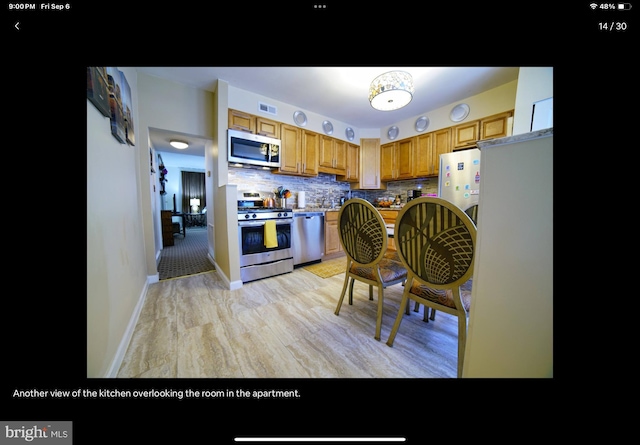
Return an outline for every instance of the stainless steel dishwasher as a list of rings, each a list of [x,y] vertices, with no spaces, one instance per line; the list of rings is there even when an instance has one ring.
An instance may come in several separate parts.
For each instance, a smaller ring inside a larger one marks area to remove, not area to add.
[[[324,212],[313,211],[309,212],[293,212],[292,242],[293,256],[294,266],[321,260],[324,253]]]

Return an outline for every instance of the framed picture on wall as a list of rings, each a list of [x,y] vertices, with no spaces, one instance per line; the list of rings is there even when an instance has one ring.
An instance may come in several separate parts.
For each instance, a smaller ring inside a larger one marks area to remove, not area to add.
[[[106,67],[87,67],[87,97],[100,112],[106,117],[110,117],[111,113],[109,99],[109,92],[107,78]]]
[[[122,92],[122,100],[124,123],[125,130],[126,136],[126,140],[129,145],[135,145],[135,137],[133,121],[133,110],[131,94],[131,90],[129,85],[123,72],[120,71],[121,76]]]
[[[114,137],[121,143],[126,143],[126,135],[124,115],[122,100],[122,76],[121,71],[114,67],[107,67],[107,78],[109,90],[109,96],[111,119],[111,130]]]

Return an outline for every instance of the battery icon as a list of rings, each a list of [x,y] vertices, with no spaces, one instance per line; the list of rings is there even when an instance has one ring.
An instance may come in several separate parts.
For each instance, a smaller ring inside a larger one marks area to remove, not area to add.
[[[632,6],[630,3],[618,3],[617,5],[617,9],[620,10],[630,10]]]

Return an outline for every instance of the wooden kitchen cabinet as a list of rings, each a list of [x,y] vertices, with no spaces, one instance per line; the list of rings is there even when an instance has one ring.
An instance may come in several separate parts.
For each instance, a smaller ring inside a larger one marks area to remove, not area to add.
[[[480,120],[476,120],[452,127],[452,144],[454,149],[464,147],[475,146],[476,142],[480,139]]]
[[[275,121],[261,117],[256,117],[256,124],[255,126],[256,130],[256,134],[274,138],[279,139],[280,137],[280,124]]]
[[[256,121],[255,116],[248,113],[242,112],[237,110],[229,109],[228,112],[228,123],[229,129],[244,131],[254,133],[256,128]]]
[[[480,140],[485,140],[489,139],[505,137],[511,134],[512,119],[513,115],[513,110],[507,112],[498,114],[484,118],[480,121]]]
[[[400,141],[381,145],[381,155],[380,180],[383,182],[393,180],[409,179],[414,177],[413,172],[414,144],[413,138],[409,138]]]
[[[325,256],[338,253],[343,251],[339,238],[338,225],[338,211],[329,211],[325,213]]]
[[[281,145],[280,149],[281,163],[280,169],[272,170],[272,173],[289,174],[301,176],[318,176],[318,154],[320,146],[320,135],[313,132],[302,130],[298,127],[286,124],[280,124]]]
[[[344,175],[346,171],[347,155],[347,151],[346,142],[344,141],[327,136],[321,136],[318,166],[318,171],[331,174]]]
[[[305,176],[318,176],[318,159],[320,147],[320,134],[305,130],[304,130],[302,131],[301,168],[300,173]]]
[[[301,139],[301,131],[298,127],[286,124],[281,124],[280,131],[281,137],[280,158],[281,164],[280,168],[274,171],[279,173],[298,174],[300,173]]]
[[[414,137],[415,150],[414,177],[429,177],[438,176],[439,171],[440,155],[452,151],[451,142],[451,127],[446,128]]]
[[[382,144],[380,147],[380,181],[387,181],[395,179],[394,176],[395,163],[396,145],[395,141],[390,143]]]
[[[415,156],[414,171],[415,177],[428,177],[434,175],[434,156],[432,151],[433,141],[433,133],[427,133],[414,137]]]
[[[399,210],[391,209],[378,209],[379,212],[383,219],[386,225],[387,224],[395,224],[397,217],[399,213]]]
[[[354,144],[348,143],[346,145],[346,163],[345,174],[343,175],[336,176],[336,181],[343,181],[356,183],[359,182],[360,156],[360,147]]]
[[[433,132],[432,151],[433,171],[434,171],[432,176],[439,176],[440,155],[443,154],[452,152],[451,139],[451,127],[443,129]]]
[[[395,225],[399,211],[400,210],[388,209],[378,209],[379,212],[383,219],[386,224],[391,224]],[[394,238],[392,237],[388,237],[387,250],[396,250]]]
[[[360,168],[359,181],[357,185],[353,183],[351,185],[351,189],[386,189],[386,184],[381,183],[380,178],[380,138],[361,138],[360,153]]]
[[[513,110],[486,117],[482,119],[469,122],[452,127],[452,144],[454,149],[475,147],[477,141],[503,137],[507,136],[511,133],[510,129],[511,121],[513,114]]]

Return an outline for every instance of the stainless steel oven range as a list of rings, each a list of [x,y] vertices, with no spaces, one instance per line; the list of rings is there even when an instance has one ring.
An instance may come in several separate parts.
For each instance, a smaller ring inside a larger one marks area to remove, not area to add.
[[[293,263],[292,234],[293,214],[291,209],[265,207],[259,206],[249,206],[239,200],[238,205],[238,235],[240,251],[240,273],[242,282],[247,282],[282,274],[292,272],[294,268]],[[265,223],[270,220],[275,220],[277,247],[265,248]]]

